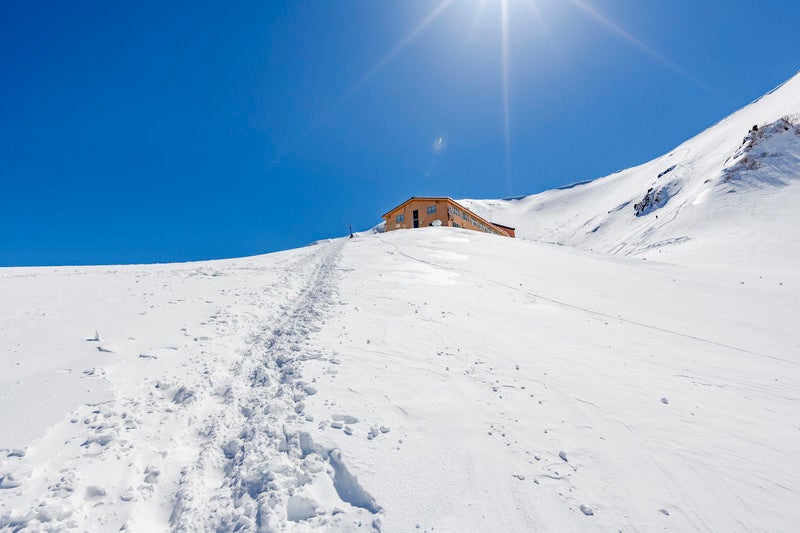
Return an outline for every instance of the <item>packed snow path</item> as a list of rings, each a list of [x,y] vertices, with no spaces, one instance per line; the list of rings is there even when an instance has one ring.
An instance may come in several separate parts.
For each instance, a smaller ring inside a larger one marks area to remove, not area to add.
[[[127,267],[109,272],[113,284],[129,285],[151,276],[161,291],[176,283],[178,293],[198,296],[188,282],[197,278],[224,282],[214,287],[229,300],[202,322],[180,327],[181,342],[169,341],[158,349],[144,349],[133,335],[125,341],[98,333],[84,341],[105,358],[113,372],[96,365],[81,372],[84,379],[106,376],[118,394],[80,408],[29,449],[8,448],[0,465],[0,528],[61,530],[66,528],[155,530],[169,525],[173,530],[276,530],[293,521],[310,528],[326,525],[337,530],[366,526],[380,527],[379,507],[348,470],[340,451],[316,445],[300,428],[314,419],[303,412],[303,398],[316,390],[301,379],[298,363],[312,358],[326,359],[329,354],[310,346],[310,336],[322,323],[333,293],[337,262],[346,241],[341,240],[292,253],[275,254],[274,260],[233,262],[220,269],[205,266]],[[145,325],[162,336],[173,333],[160,317]],[[191,311],[215,304],[207,286]],[[58,269],[48,272],[52,278],[72,277],[81,270]],[[187,339],[194,350],[166,365],[160,361],[187,348]],[[8,276],[39,278],[42,269],[24,269],[25,273]],[[24,387],[8,387],[7,408]],[[176,298],[171,304],[187,303],[187,298]],[[77,292],[89,290],[78,280]],[[60,283],[68,287],[73,280],[62,279]],[[156,293],[144,291],[145,301]]]
[[[311,346],[308,338],[324,321],[324,313],[332,297],[332,280],[341,247],[347,241],[341,240],[332,244],[321,245],[318,253],[292,268],[303,270],[304,283],[296,297],[281,308],[285,314],[277,324],[270,325],[256,335],[249,350],[235,369],[226,369],[220,381],[212,384],[223,399],[220,407],[211,406],[199,461],[182,474],[175,508],[169,522],[178,530],[274,530],[286,525],[286,521],[304,522],[309,527],[324,525],[343,528],[343,508],[354,506],[367,511],[359,513],[363,520],[378,527],[379,522],[368,515],[378,513],[380,508],[349,473],[338,451],[315,446],[310,436],[303,429],[303,422],[313,422],[314,418],[304,413],[304,398],[317,392],[314,386],[302,380],[299,364],[312,359],[330,360],[325,353]],[[333,519],[316,516],[320,503],[317,494],[339,502],[326,511],[339,515]],[[314,488],[306,495],[298,490],[306,486]],[[209,403],[219,403],[218,399],[209,396]]]
[[[611,256],[448,228],[428,228],[338,241],[262,257],[182,265],[4,270],[1,277],[0,328],[3,374],[12,377],[0,383],[4,434],[0,435],[0,521],[6,528],[156,531],[162,530],[549,531],[624,530],[785,531],[800,521],[800,330],[800,272],[782,267],[787,261],[741,262],[733,255],[723,269]],[[23,402],[40,395],[46,416]],[[48,402],[49,383],[62,406]]]

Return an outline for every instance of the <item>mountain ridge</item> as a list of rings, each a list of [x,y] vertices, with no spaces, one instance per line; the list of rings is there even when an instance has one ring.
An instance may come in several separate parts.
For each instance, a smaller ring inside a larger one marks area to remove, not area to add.
[[[756,219],[756,225],[749,228],[742,226],[738,241],[768,248],[770,253],[779,253],[785,240],[781,234],[775,234],[764,243],[758,227],[774,227],[776,221],[787,216],[786,212],[774,210],[772,192],[766,185],[780,183],[782,196],[789,196],[794,200],[777,202],[782,210],[800,199],[800,136],[797,132],[800,121],[800,73],[661,156],[642,164],[595,179],[582,181],[533,195],[499,200],[464,199],[460,201],[477,213],[515,226],[519,237],[608,253],[643,256],[657,248],[682,260],[691,260],[693,255],[706,261],[715,260],[700,245],[711,232],[702,228],[715,227],[716,232],[726,233],[731,227],[716,227],[723,218],[727,226],[734,222],[731,210],[745,210],[750,225]],[[750,157],[760,161],[762,153],[770,156],[750,170],[761,175],[749,177],[766,187],[739,195],[737,203],[723,197],[732,191],[720,186],[731,161]],[[782,125],[792,135],[776,145],[774,139],[763,136],[764,130],[780,137]],[[742,247],[733,241],[714,249],[714,254]],[[743,147],[751,136],[753,141],[743,153]]]

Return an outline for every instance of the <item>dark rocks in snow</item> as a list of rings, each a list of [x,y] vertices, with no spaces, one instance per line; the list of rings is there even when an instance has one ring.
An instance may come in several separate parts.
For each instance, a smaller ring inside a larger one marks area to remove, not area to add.
[[[650,213],[664,206],[670,198],[679,192],[681,187],[678,181],[673,181],[658,189],[649,188],[642,200],[634,205],[635,216],[639,217]]]
[[[672,165],[670,167],[658,174],[657,178],[660,178],[665,175],[669,173],[674,170],[677,166],[678,165]]]
[[[646,194],[639,202],[634,205],[635,216],[641,216],[649,213],[663,206],[669,199],[672,196],[680,190],[680,186],[677,181],[673,181],[658,189],[652,187],[648,189]],[[656,179],[659,179],[673,171],[678,165],[672,165],[658,174]],[[620,205],[617,209],[624,207],[628,203]],[[600,228],[598,227],[593,232]]]
[[[653,192],[653,188],[649,188],[645,196],[641,201],[634,205],[635,215],[640,216],[646,213],[651,207],[655,205],[660,201],[660,197],[659,192]]]
[[[652,210],[657,204],[661,202],[661,198],[660,191],[653,192],[653,188],[651,186],[640,202],[634,205],[633,209],[637,217],[643,215]]]
[[[783,186],[787,185],[789,180],[780,173],[773,175],[769,173],[757,173],[751,172],[760,169],[764,163],[772,159],[783,157],[782,153],[776,151],[773,138],[779,135],[784,135],[788,132],[795,135],[800,135],[800,126],[796,117],[785,117],[777,121],[761,127],[754,126],[743,139],[742,144],[727,160],[723,175],[724,182],[730,183],[735,181],[742,182],[752,185],[762,185]],[[731,188],[731,192],[736,190]]]

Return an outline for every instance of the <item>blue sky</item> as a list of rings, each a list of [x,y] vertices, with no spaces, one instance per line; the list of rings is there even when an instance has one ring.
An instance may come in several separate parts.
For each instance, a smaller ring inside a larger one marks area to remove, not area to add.
[[[382,213],[413,194],[482,198],[529,194],[579,180],[597,177],[656,157],[792,76],[800,67],[800,47],[790,21],[800,20],[800,1],[748,3],[705,0],[450,0],[274,0],[249,2],[5,2],[0,9],[0,265],[48,265],[178,261],[242,256],[301,246],[316,239],[346,234],[348,224],[363,230],[378,222]]]

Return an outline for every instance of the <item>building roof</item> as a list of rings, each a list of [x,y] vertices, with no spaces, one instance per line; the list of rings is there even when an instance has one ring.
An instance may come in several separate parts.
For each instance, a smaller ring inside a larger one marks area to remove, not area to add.
[[[512,227],[501,224],[494,222],[490,222],[495,226],[500,227],[506,229],[515,230],[515,227]]]
[[[394,211],[412,201],[417,200],[445,200],[450,201],[459,205],[456,201],[449,197],[412,197],[407,200],[396,206],[384,214],[381,218],[384,218]]]

